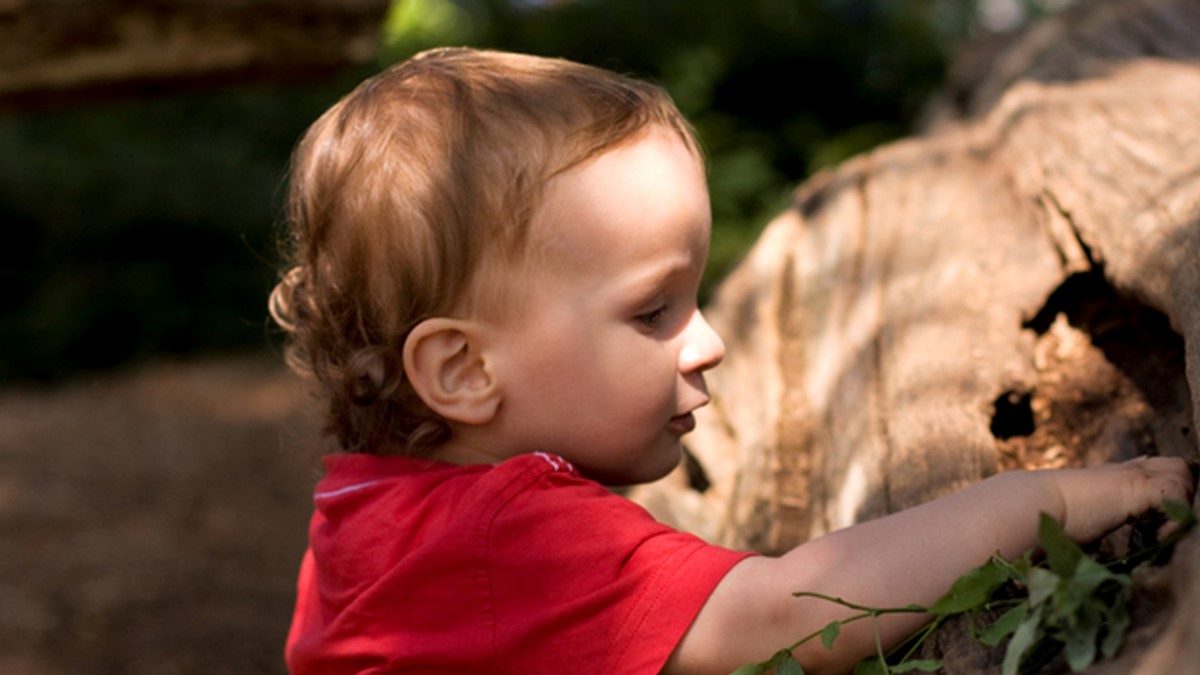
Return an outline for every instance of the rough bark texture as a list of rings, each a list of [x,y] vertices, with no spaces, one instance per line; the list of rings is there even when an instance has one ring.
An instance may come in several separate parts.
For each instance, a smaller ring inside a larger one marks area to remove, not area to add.
[[[709,379],[714,400],[688,443],[694,460],[687,469],[632,494],[660,517],[726,545],[778,552],[823,533],[928,500],[1010,467],[1097,463],[1143,453],[1177,455],[1196,461],[1195,423],[1200,414],[1200,62],[1200,4],[1178,0],[1120,1],[1088,4],[1033,29],[1000,56],[986,78],[954,92],[923,136],[881,148],[807,181],[720,290],[708,311],[710,320],[727,339],[727,361]],[[1161,632],[1096,672],[1193,672],[1200,661],[1200,624],[1189,611],[1143,617]],[[1178,552],[1162,594],[1185,607],[1200,607],[1200,547],[1192,537]],[[988,672],[988,666],[964,662],[949,672]]]
[[[179,88],[198,81],[243,81],[256,78],[279,79],[283,75],[309,76],[324,69],[371,60],[377,51],[380,24],[389,0],[155,0],[136,2],[109,0],[0,0],[0,106],[21,106],[89,95],[109,96],[116,90],[143,90],[149,88]]]

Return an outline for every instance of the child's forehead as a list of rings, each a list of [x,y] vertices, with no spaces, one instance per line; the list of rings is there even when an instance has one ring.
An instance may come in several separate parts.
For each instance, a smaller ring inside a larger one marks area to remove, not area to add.
[[[642,248],[666,248],[676,241],[682,247],[693,248],[702,241],[706,246],[711,217],[703,167],[692,147],[670,129],[654,128],[640,133],[632,139],[613,147],[558,175],[548,182],[531,219],[528,244],[533,257],[552,260],[561,256],[583,253],[590,247],[622,252],[632,256],[642,254]]]
[[[594,207],[604,207],[634,196],[652,198],[657,194],[666,199],[682,185],[690,185],[697,182],[707,191],[702,160],[689,144],[673,131],[655,125],[551,177],[546,183],[537,202],[535,213],[542,215],[565,210],[558,218],[546,218],[546,226],[553,227],[557,219],[559,226],[572,224],[580,214],[571,212]]]
[[[703,181],[704,171],[703,160],[690,142],[676,132],[661,125],[652,125],[621,141],[577,163],[555,173],[548,178],[537,200],[536,209],[541,211],[567,201],[583,199],[619,199],[621,195],[616,190],[629,188],[643,178],[657,178],[658,182],[650,182],[638,186],[652,191],[660,187],[666,188],[676,181],[685,180],[698,175]],[[604,194],[607,189],[614,192]]]

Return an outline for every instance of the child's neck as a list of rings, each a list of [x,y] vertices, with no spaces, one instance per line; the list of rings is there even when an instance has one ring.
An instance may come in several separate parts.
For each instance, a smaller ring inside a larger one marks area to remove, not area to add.
[[[484,464],[496,464],[508,458],[502,453],[497,452],[495,448],[486,448],[457,437],[453,437],[432,453],[432,458],[447,463],[464,466]]]

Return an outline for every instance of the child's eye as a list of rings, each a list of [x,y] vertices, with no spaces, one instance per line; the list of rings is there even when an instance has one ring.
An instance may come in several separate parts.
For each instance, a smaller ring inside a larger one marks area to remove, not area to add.
[[[664,305],[651,311],[635,316],[637,321],[646,327],[653,329],[659,327],[667,311],[667,306]]]

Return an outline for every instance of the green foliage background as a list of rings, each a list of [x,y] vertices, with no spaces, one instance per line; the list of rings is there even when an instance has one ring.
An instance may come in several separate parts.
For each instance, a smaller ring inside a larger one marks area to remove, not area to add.
[[[925,101],[942,80],[953,46],[971,29],[974,2],[864,0],[748,0],[737,2],[678,0],[577,0],[569,2],[526,0],[406,0],[394,2],[384,27],[384,62],[399,61],[426,47],[465,44],[565,57],[662,83],[697,129],[708,156],[715,228],[709,286],[735,261],[770,217],[782,209],[793,186],[813,171],[907,133]]]
[[[792,188],[815,170],[908,132],[923,103],[940,83],[956,44],[976,29],[977,3],[942,0],[403,0],[394,4],[382,27],[385,45],[380,63],[318,81],[164,93],[0,114],[0,284],[0,381],[59,378],[85,370],[135,363],[163,353],[270,348],[277,339],[266,318],[265,301],[276,274],[274,243],[286,157],[302,130],[332,102],[377,68],[433,45],[467,44],[567,57],[657,81],[666,86],[698,129],[708,154],[716,230],[708,286],[740,256],[767,220],[784,206]]]

